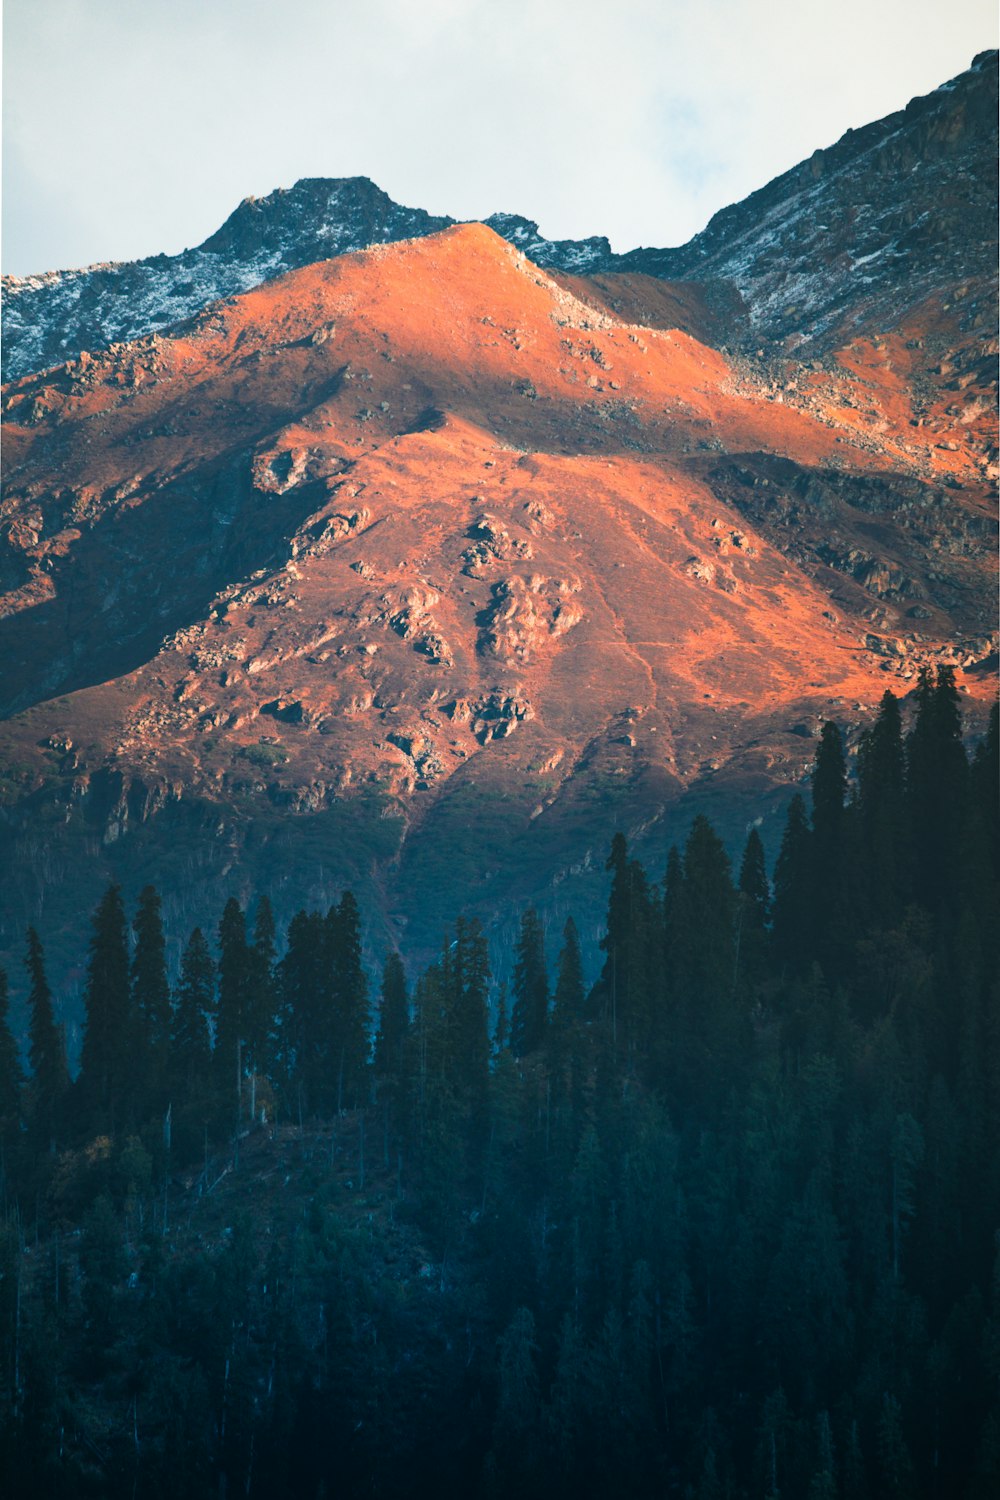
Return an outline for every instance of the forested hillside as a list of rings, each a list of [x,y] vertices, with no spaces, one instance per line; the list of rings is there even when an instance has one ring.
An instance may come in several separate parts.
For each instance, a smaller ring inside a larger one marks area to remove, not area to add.
[[[326,912],[302,911],[278,933],[267,900],[203,914],[171,988],[159,898],[151,885],[130,914],[114,886],[99,899],[86,964],[86,1026],[79,1074],[72,1081],[45,967],[44,933],[26,933],[30,1034],[25,1068],[0,996],[0,1466],[9,1496],[503,1496],[851,1500],[995,1497],[1000,1485],[1000,827],[997,712],[979,744],[966,746],[952,670],[922,673],[909,726],[890,692],[850,765],[837,724],[823,726],[807,801],[795,797],[772,871],[753,821],[737,868],[704,817],[659,870],[646,870],[613,839],[602,974],[587,987],[574,923],[548,936],[535,910],[524,912],[511,993],[496,992],[479,923],[459,917],[436,962],[417,975],[393,952],[376,984],[361,964],[363,915],[349,890]]]

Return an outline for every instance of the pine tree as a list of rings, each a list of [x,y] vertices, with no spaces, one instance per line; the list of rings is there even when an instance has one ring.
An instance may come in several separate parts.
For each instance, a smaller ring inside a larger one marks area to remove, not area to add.
[[[599,979],[591,996],[591,1003],[601,1017],[610,1023],[613,1038],[616,1042],[623,997],[627,1008],[629,968],[629,939],[633,927],[628,850],[624,834],[615,833],[605,868],[612,876],[609,898],[606,931],[600,946],[607,956]]]
[[[606,933],[600,944],[607,957],[590,999],[590,1010],[604,1021],[611,1034],[613,1057],[632,1064],[645,1058],[649,1048],[653,1016],[652,975],[655,960],[654,917],[648,882],[641,865],[628,857],[626,839],[619,833],[614,836],[606,868],[612,875]]]
[[[52,1149],[60,1129],[62,1111],[69,1085],[63,1036],[55,1021],[51,992],[46,976],[42,946],[34,927],[28,927],[26,965],[29,977],[29,1062],[31,1074],[27,1098],[27,1114],[35,1148],[44,1152]]]
[[[80,1091],[96,1128],[112,1132],[126,1124],[125,1117],[132,1094],[130,1045],[132,1036],[126,920],[119,886],[111,885],[105,893],[94,915],[85,996],[86,1017],[81,1060]]]
[[[883,1494],[896,1500],[908,1500],[915,1494],[913,1462],[904,1435],[901,1405],[892,1393],[884,1392],[882,1402],[882,1409],[878,1429],[878,1447]]]
[[[751,988],[761,980],[765,971],[767,954],[767,930],[770,906],[770,889],[767,877],[764,847],[756,828],[751,828],[745,847],[738,880],[737,953],[737,971],[741,984]]]
[[[839,728],[833,721],[823,724],[812,775],[812,852],[809,897],[812,909],[811,924],[818,958],[829,978],[841,972],[847,957],[845,951],[849,921],[847,844],[845,804],[847,789],[846,762]]]
[[[373,1070],[382,1095],[386,1098],[390,1112],[397,1120],[402,1116],[408,1091],[408,1070],[411,1052],[409,1006],[405,973],[400,955],[395,951],[387,956],[383,969],[378,1028],[375,1041]]]
[[[557,963],[556,983],[547,1033],[548,1068],[556,1093],[561,1096],[576,1079],[582,1064],[585,994],[583,968],[578,931],[572,917],[568,917],[563,930],[563,940]]]
[[[975,815],[985,828],[987,845],[992,850],[994,878],[1000,878],[1000,704],[994,701],[989,716],[987,732],[976,749],[970,772],[971,791]]]
[[[232,1113],[238,1121],[243,1116],[243,1084],[245,1073],[244,1049],[250,968],[244,912],[235,898],[229,898],[223,911],[219,929],[218,993],[214,1061],[220,1103],[226,1116]]]
[[[513,1007],[511,1017],[511,1047],[515,1056],[522,1057],[539,1049],[544,1042],[549,1001],[543,929],[536,910],[530,907],[522,916],[513,980]]]
[[[328,1095],[331,1066],[330,1013],[330,978],[326,952],[326,932],[323,918],[319,914],[300,911],[292,918],[287,935],[287,950],[278,967],[281,1002],[281,1067],[292,1110],[301,1118],[304,1112],[318,1112]]]
[[[534,1317],[528,1308],[520,1307],[499,1342],[498,1375],[498,1401],[494,1425],[492,1453],[500,1486],[499,1494],[538,1494],[538,1447],[540,1403],[539,1383],[535,1359],[536,1353]]]
[[[192,1094],[208,1077],[210,1062],[210,1021],[214,1011],[215,971],[208,943],[199,927],[192,931],[182,957],[181,974],[172,1023],[171,1073],[175,1088]]]
[[[549,1421],[554,1451],[556,1474],[562,1482],[556,1493],[572,1493],[571,1484],[578,1457],[585,1402],[585,1384],[587,1369],[587,1349],[578,1320],[569,1310],[564,1315],[560,1331],[556,1368],[549,1404]]]
[[[918,900],[934,912],[943,907],[953,911],[962,888],[960,846],[968,768],[961,733],[961,715],[953,668],[940,665],[933,680],[929,668],[922,668],[918,684],[916,719],[906,743],[906,794],[913,865],[914,890]]]
[[[19,1150],[23,1109],[23,1077],[16,1044],[9,1026],[8,984],[6,971],[0,967],[0,1180],[12,1173]]]
[[[832,1433],[828,1411],[822,1411],[819,1417],[816,1461],[807,1500],[837,1500],[838,1492]]]
[[[668,851],[664,880],[661,913],[657,997],[653,1020],[650,1050],[650,1079],[660,1089],[668,1092],[674,1082],[684,1049],[683,986],[683,970],[685,948],[688,938],[689,921],[682,855],[673,844]]]
[[[773,927],[773,947],[778,964],[795,973],[802,973],[815,957],[814,932],[815,912],[811,897],[813,886],[813,854],[812,839],[803,798],[797,793],[791,801],[774,874]]]
[[[498,994],[496,1009],[496,1016],[493,1028],[491,1057],[495,1062],[500,1056],[510,1056],[510,1030],[508,998],[506,985],[501,985]]]
[[[992,973],[1000,966],[1000,923],[995,919],[1000,903],[1000,725],[998,721],[998,705],[994,703],[991,710],[987,732],[976,748],[970,768],[962,864],[963,882],[967,901],[975,920],[977,933]]]
[[[859,869],[851,874],[865,880],[865,897],[870,924],[882,928],[893,926],[899,920],[908,890],[907,872],[905,806],[905,763],[899,702],[891,692],[885,691],[874,725],[862,736],[858,754],[859,806],[861,837],[861,856]]]
[[[362,965],[360,915],[353,893],[346,891],[337,907],[330,910],[326,924],[328,961],[332,977],[331,1060],[334,1072],[336,1110],[361,1104],[367,1101],[370,1017],[367,984]]]
[[[823,724],[811,779],[813,806],[812,825],[818,848],[828,857],[838,847],[841,837],[847,785],[846,766],[840,730],[832,720]]]
[[[489,1050],[488,1002],[490,973],[487,943],[478,920],[459,917],[454,944],[446,948],[442,963],[445,1010],[444,1021],[449,1037],[449,1080],[461,1096],[475,1109],[485,1104],[488,1085]]]
[[[135,1107],[141,1111],[160,1107],[164,1100],[169,1061],[171,1014],[160,897],[153,886],[148,885],[141,892],[133,927],[136,938],[130,972],[131,1070],[131,1087]]]
[[[694,822],[683,853],[684,895],[687,923],[677,954],[686,1081],[689,1098],[710,1097],[710,1078],[718,1081],[736,1046],[734,991],[737,970],[736,927],[737,902],[727,852],[707,819],[700,815]]]
[[[272,908],[268,896],[262,895],[257,904],[252,943],[247,955],[248,972],[247,977],[245,1025],[246,1065],[250,1071],[267,1072],[270,1060],[270,1044],[274,1031],[277,1006],[276,951],[276,932]]]

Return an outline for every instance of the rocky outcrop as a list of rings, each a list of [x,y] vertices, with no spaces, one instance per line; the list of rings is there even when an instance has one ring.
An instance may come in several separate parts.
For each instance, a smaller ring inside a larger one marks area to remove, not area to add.
[[[514,574],[493,584],[490,603],[485,612],[479,636],[479,649],[484,655],[512,664],[527,663],[551,640],[564,635],[583,618],[583,608],[573,596],[581,590],[579,580],[555,580],[534,574],[526,578]]]
[[[496,563],[529,559],[534,555],[530,542],[522,538],[513,538],[506,526],[495,517],[484,513],[478,517],[469,529],[468,534],[473,543],[462,553],[463,573],[471,577],[481,576]]]
[[[506,739],[521,724],[534,718],[534,709],[519,686],[508,692],[496,689],[475,700],[457,699],[446,706],[445,711],[454,722],[468,725],[478,742],[484,745],[495,739]]]

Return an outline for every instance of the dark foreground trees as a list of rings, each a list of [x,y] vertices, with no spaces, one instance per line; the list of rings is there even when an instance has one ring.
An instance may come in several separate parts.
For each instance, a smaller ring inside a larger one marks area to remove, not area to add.
[[[5,1216],[0,1242],[0,1466],[12,1495],[509,1495],[560,1497],[993,1497],[1000,1484],[1000,1037],[997,720],[970,761],[956,732],[954,684],[945,670],[923,681],[909,733],[889,696],[852,762],[834,725],[822,732],[809,801],[793,800],[770,888],[762,840],[752,827],[737,868],[704,818],[652,873],[615,838],[601,974],[588,994],[573,920],[549,944],[538,913],[524,914],[513,973],[510,1028],[500,1027],[483,931],[463,919],[411,990],[400,954],[386,958],[373,1052],[358,908],[348,893],[326,913],[300,912],[282,936],[261,902],[252,923],[230,902],[214,956],[200,929],[188,939],[164,1037],[157,902],[144,892],[131,960],[118,893],[100,902],[89,959],[84,1069],[70,1091],[39,938],[30,939],[32,1075],[24,1082],[0,1015],[0,1110]],[[142,1048],[148,1089],[128,1077],[108,1021],[124,1011],[125,1034],[161,1039]]]

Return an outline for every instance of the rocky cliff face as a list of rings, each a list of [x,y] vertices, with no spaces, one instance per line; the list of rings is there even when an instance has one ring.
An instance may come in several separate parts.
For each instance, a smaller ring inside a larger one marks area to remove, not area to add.
[[[541,235],[535,222],[500,212],[484,222],[541,267],[573,273],[632,272],[735,288],[744,300],[746,319],[728,319],[728,339],[818,343],[900,314],[938,286],[942,272],[975,288],[970,315],[992,316],[987,294],[996,268],[997,54],[984,53],[968,72],[897,113],[844,137],[740,203],[723,210],[686,246],[671,250],[641,249],[615,256],[605,238],[553,242]],[[13,378],[173,326],[216,300],[240,293],[289,270],[372,245],[436,233],[456,221],[398,205],[366,178],[300,180],[293,188],[243,202],[220,229],[200,246],[181,254],[3,280],[3,378]]]
[[[314,183],[242,208],[199,254],[219,265],[276,265],[294,241],[312,261],[204,308],[184,324],[23,376],[4,388],[6,494],[0,576],[1,951],[33,920],[76,945],[94,890],[113,874],[130,888],[155,876],[175,932],[214,915],[226,895],[267,889],[280,915],[353,884],[375,917],[373,948],[403,931],[417,956],[462,906],[492,919],[500,945],[519,903],[592,911],[596,939],[603,849],[617,827],[636,839],[655,869],[693,811],[708,809],[736,841],[750,809],[769,817],[807,771],[822,717],[863,728],[886,685],[905,696],[921,663],[954,662],[974,718],[995,687],[995,448],[993,372],[981,290],[968,275],[981,250],[941,231],[942,259],[890,300],[895,261],[880,262],[878,297],[858,275],[837,281],[857,294],[807,348],[781,331],[759,345],[752,285],[734,288],[718,258],[702,283],[615,269],[579,275],[581,251],[561,246],[556,271],[539,266],[533,225],[447,226],[414,214],[406,242],[330,257],[345,220],[319,212],[336,184]],[[354,238],[393,239],[403,210],[353,183]],[[875,137],[814,178],[804,169],[772,201],[788,205],[811,179],[844,194],[845,175],[878,152]],[[933,157],[940,113],[958,86],[913,113]],[[971,159],[985,126],[965,108],[962,151]],[[888,178],[897,206],[926,168]],[[828,307],[829,267],[816,243],[810,254]],[[959,85],[980,89],[982,66]]]

